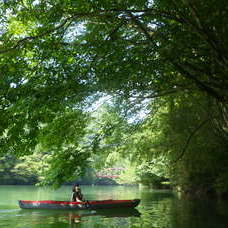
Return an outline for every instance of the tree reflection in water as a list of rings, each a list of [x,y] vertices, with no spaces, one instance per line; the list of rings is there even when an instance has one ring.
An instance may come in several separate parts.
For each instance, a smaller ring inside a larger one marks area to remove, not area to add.
[[[43,224],[44,222],[49,225],[54,224],[59,227],[65,227],[62,225],[69,223],[69,227],[79,227],[79,224],[81,224],[80,227],[92,227],[96,224],[102,227],[105,224],[111,225],[112,227],[113,219],[120,221],[120,220],[124,221],[124,223],[128,224],[128,222],[124,220],[131,217],[140,217],[140,212],[136,209],[108,209],[104,210],[100,209],[101,210],[85,210],[77,211],[43,210],[38,210],[34,211],[28,210],[21,210],[21,215],[24,217],[29,217],[33,219],[32,224]]]

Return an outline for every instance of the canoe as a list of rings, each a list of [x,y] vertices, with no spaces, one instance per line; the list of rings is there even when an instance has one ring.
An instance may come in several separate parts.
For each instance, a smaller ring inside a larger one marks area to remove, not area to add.
[[[25,209],[75,209],[79,210],[92,209],[102,209],[123,208],[132,208],[136,207],[140,203],[140,199],[136,199],[132,200],[109,200],[89,201],[81,202],[61,201],[54,201],[50,200],[38,201],[23,200],[19,200],[19,204],[20,208]]]

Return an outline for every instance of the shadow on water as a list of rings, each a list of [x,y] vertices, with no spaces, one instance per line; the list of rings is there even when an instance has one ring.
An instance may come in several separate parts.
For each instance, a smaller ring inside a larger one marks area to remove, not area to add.
[[[220,201],[212,199],[179,199],[176,195],[171,192],[165,191],[158,192],[154,191],[146,191],[141,193],[141,197],[142,201],[139,210],[141,212],[141,216],[140,221],[135,221],[141,225],[139,227],[152,228],[217,228],[228,228],[228,201]],[[131,227],[138,227],[135,224]]]
[[[173,227],[202,228],[200,227],[211,228],[228,228],[228,202],[224,201],[220,201],[207,199],[197,199],[199,200],[193,199],[182,200],[176,201],[176,203],[173,207],[172,223]]]

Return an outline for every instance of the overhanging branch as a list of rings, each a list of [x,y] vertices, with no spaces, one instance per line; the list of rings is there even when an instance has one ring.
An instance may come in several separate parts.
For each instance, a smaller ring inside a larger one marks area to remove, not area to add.
[[[2,54],[13,50],[18,48],[24,44],[25,43],[29,41],[31,41],[45,36],[60,29],[65,26],[68,22],[71,23],[72,21],[71,22],[72,17],[70,17],[65,20],[64,21],[64,22],[54,28],[48,30],[42,33],[35,36],[29,36],[22,39],[18,40],[14,46],[4,50],[0,50],[0,54]]]
[[[211,119],[207,119],[203,121],[202,121],[189,136],[181,153],[175,161],[172,161],[175,163],[182,159],[182,157],[185,155],[185,151],[186,152],[191,140],[198,131]]]
[[[191,80],[194,81],[196,85],[199,89],[204,91],[211,96],[215,98],[219,101],[223,103],[223,102],[227,102],[226,101],[225,97],[221,95],[216,91],[212,88],[206,85],[207,84],[203,82],[198,79],[197,78],[197,77],[193,75],[184,68],[181,64],[177,63],[171,59],[168,60],[173,64],[173,65],[182,75]]]

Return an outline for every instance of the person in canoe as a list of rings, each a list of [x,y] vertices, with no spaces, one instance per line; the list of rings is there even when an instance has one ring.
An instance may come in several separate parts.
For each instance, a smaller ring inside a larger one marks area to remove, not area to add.
[[[73,186],[72,191],[71,201],[74,202],[84,202],[83,197],[83,193],[82,195],[81,190],[78,184],[77,184]]]

